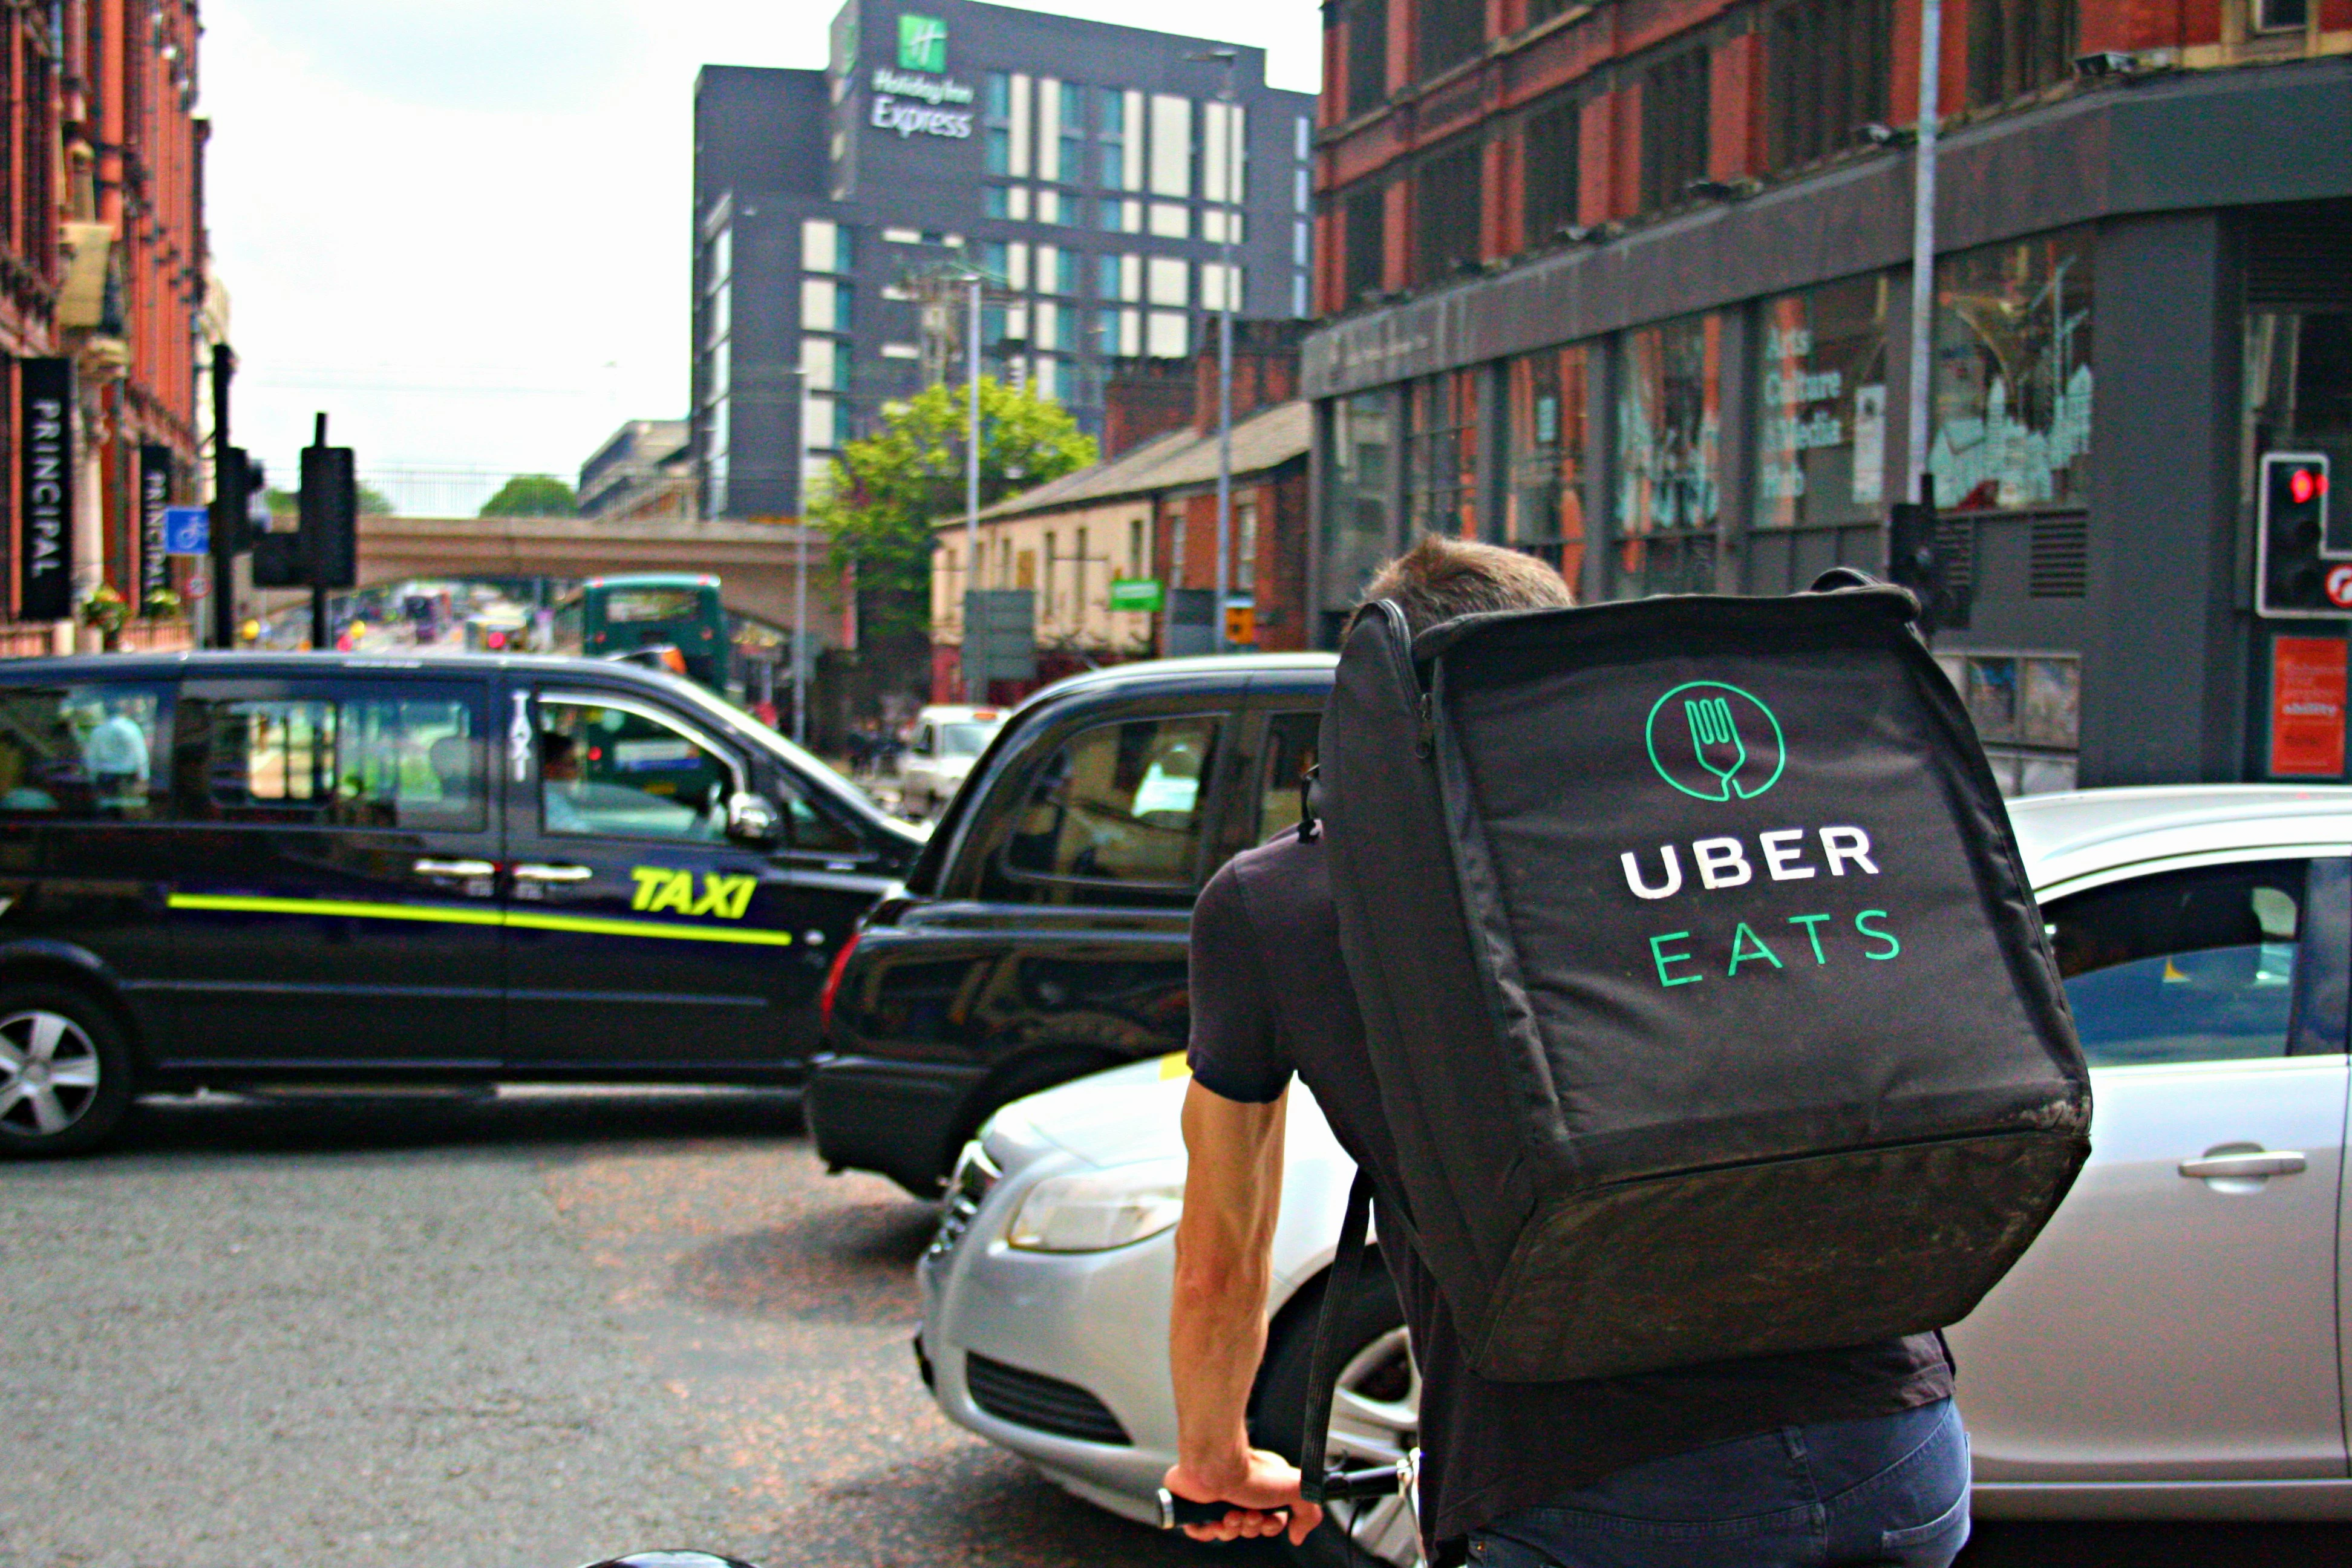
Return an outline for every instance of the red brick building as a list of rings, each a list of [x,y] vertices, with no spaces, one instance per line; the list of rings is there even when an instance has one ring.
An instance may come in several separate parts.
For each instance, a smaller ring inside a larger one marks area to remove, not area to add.
[[[0,168],[0,345],[11,361],[66,359],[73,369],[71,574],[74,604],[104,581],[133,605],[168,582],[142,499],[196,500],[205,489],[198,466],[197,353],[207,273],[202,197],[203,121],[196,117],[197,0],[62,0],[48,5],[12,5],[0,13],[0,110],[6,117]],[[10,545],[8,622],[0,626],[0,647],[23,652],[58,645],[63,633],[46,616],[31,625],[25,618],[24,491],[17,470],[26,450],[19,374],[6,377],[6,479],[0,491]],[[178,620],[132,628],[133,642],[173,641],[182,635]]]
[[[2352,467],[2352,0],[1943,0],[1936,88],[1939,142],[1922,430],[1912,431],[1912,253],[1921,73],[1921,0],[1325,0],[1325,79],[1316,141],[1316,330],[1302,348],[1302,394],[1316,405],[1316,515],[1307,591],[1316,645],[1331,647],[1373,563],[1428,530],[1499,540],[1554,562],[1589,601],[1668,592],[1790,593],[1836,563],[1884,566],[1888,510],[1924,472],[1940,509],[1937,544],[1961,610],[1937,637],[2010,786],[2269,777],[2275,644],[2287,632],[2344,638],[2352,621],[2258,616],[2252,605],[2256,476],[2264,452],[2321,452]]]

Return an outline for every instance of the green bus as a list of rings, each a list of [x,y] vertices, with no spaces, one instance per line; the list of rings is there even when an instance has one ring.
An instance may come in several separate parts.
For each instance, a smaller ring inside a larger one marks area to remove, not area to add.
[[[688,574],[649,574],[592,578],[553,612],[552,651],[594,658],[626,656],[640,649],[676,648],[678,658],[663,663],[717,694],[725,695],[731,677],[731,647],[717,575]]]

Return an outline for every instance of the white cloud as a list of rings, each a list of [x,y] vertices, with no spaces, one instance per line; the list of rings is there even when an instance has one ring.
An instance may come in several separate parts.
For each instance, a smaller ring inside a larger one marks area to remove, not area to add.
[[[358,447],[362,469],[428,466],[570,473],[623,418],[677,416],[686,402],[691,102],[696,68],[707,62],[814,68],[824,64],[832,0],[404,0],[400,6],[314,0],[210,0],[201,62],[205,112],[213,120],[206,201],[217,263],[231,295],[240,370],[234,435],[288,474],[318,408],[330,412],[334,440]],[[1276,85],[1313,90],[1320,21],[1307,0],[1279,6],[1202,0],[1183,15],[1188,31],[1267,47]],[[1165,23],[1165,14],[1128,1],[1066,0],[1036,9],[1130,25]]]

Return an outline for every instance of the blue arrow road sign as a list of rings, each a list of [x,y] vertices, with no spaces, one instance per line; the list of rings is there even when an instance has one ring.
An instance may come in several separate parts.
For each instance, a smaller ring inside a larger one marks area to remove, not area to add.
[[[208,509],[202,507],[172,507],[164,510],[164,526],[165,552],[170,555],[203,556],[208,553],[209,528]]]

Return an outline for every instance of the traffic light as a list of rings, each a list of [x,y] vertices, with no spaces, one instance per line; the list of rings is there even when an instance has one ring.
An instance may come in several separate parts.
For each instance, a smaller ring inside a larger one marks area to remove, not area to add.
[[[241,448],[232,447],[223,449],[217,466],[212,522],[215,553],[233,555],[251,550],[255,532],[267,526],[266,467]]]
[[[2329,458],[2326,454],[2273,452],[2262,456],[2258,504],[2257,614],[2274,618],[2344,618],[2352,615],[2352,561],[2331,566],[2330,556],[2352,556],[2352,550],[2332,548],[2328,534]]]
[[[1919,501],[1895,503],[1890,511],[1885,574],[1887,579],[1912,591],[1920,604],[1917,626],[1923,635],[1930,635],[1940,626],[1967,627],[1971,596],[1968,588],[1953,585],[1939,534],[1937,512],[1932,497],[1931,479],[1923,475]]]
[[[310,583],[316,587],[348,588],[356,586],[356,489],[353,448],[314,445],[302,449],[299,499],[300,524]]]

